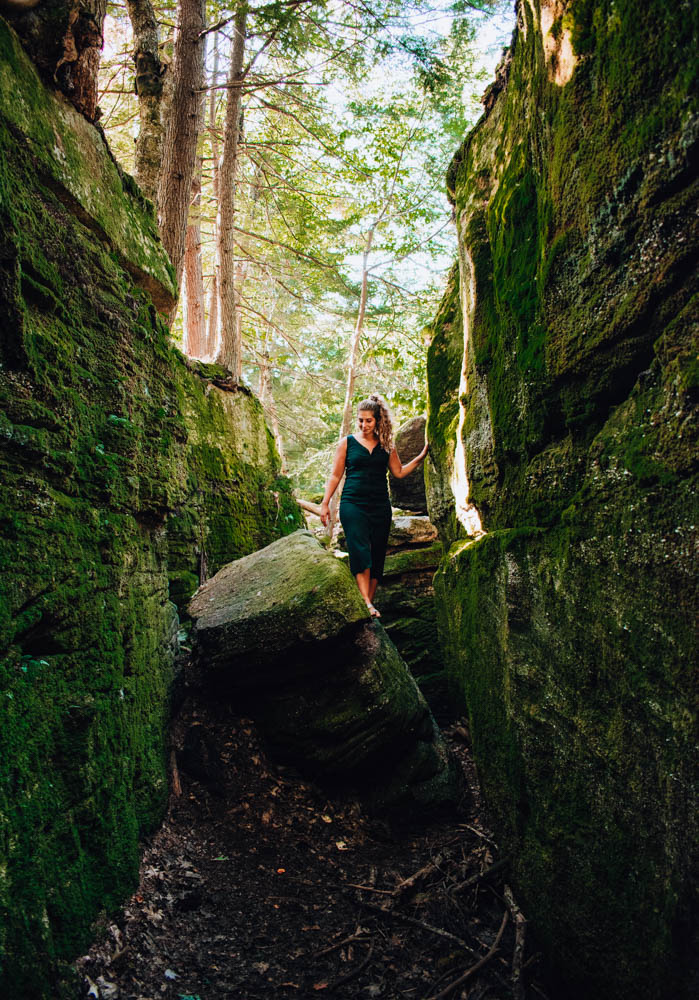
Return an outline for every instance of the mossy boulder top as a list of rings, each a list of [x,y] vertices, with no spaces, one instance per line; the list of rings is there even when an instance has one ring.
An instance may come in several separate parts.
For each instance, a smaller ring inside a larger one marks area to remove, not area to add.
[[[317,778],[343,781],[372,808],[419,812],[453,802],[458,792],[458,780],[443,741],[427,705],[407,667],[380,623],[371,619],[347,566],[324,549],[308,531],[300,530],[230,564],[198,590],[188,608],[194,620],[192,677],[222,699],[243,700],[275,755]]]
[[[240,684],[245,687],[258,681],[247,677],[242,669],[252,664],[269,666],[294,650],[305,649],[312,643],[337,637],[350,626],[368,617],[367,609],[346,566],[325,550],[308,530],[299,530],[248,556],[227,565],[197,591],[187,609],[195,623],[195,643],[201,658],[206,658],[208,668],[240,668]]]
[[[397,548],[432,545],[439,538],[437,528],[432,524],[427,516],[421,515],[401,515],[394,517],[388,541],[389,551]]]

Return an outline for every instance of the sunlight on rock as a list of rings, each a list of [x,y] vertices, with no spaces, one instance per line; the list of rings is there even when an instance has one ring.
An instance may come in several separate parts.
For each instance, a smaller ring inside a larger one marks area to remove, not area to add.
[[[473,310],[475,303],[475,277],[472,259],[466,249],[462,244],[459,255],[461,309],[464,326],[464,345],[459,390],[459,417],[452,474],[450,484],[454,497],[456,513],[459,521],[465,528],[469,536],[479,537],[485,534],[477,508],[469,500],[469,487],[466,469],[466,459],[463,438],[463,432],[466,415],[465,401],[468,394],[468,346]]]
[[[541,0],[539,14],[534,0],[527,0],[535,24],[541,32],[549,80],[563,87],[571,78],[578,59],[573,51],[570,28],[563,23],[564,3],[560,0]],[[527,30],[527,19],[523,15],[520,20],[520,26],[526,40]]]

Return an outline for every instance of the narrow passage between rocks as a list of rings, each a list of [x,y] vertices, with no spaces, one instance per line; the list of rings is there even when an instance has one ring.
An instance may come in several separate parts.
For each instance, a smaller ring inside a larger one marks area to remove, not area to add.
[[[254,1000],[273,997],[396,998],[500,998],[547,997],[539,978],[537,954],[524,956],[524,923],[507,887],[507,858],[501,858],[484,821],[478,786],[463,724],[452,724],[443,731],[466,778],[464,796],[453,814],[428,827],[395,827],[367,815],[355,801],[340,800],[268,759],[252,722],[237,717],[229,708],[189,697],[181,709],[172,734],[178,757],[169,810],[164,824],[144,848],[139,887],[120,914],[102,927],[96,944],[78,963],[84,979],[82,996],[111,1000]]]

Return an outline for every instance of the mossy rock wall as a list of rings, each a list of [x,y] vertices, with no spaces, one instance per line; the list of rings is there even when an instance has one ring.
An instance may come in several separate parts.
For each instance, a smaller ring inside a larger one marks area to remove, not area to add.
[[[168,794],[165,749],[178,616],[169,597],[186,598],[199,583],[203,551],[212,570],[296,527],[301,518],[283,479],[259,404],[248,392],[226,392],[213,385],[217,372],[193,372],[169,343],[152,298],[165,309],[174,297],[171,269],[157,237],[153,216],[130,180],[119,172],[100,136],[66,102],[45,90],[7,25],[0,19],[0,702],[0,994],[12,998],[55,996],[70,961],[86,946],[95,915],[116,906],[136,883],[139,835],[159,822]]]
[[[691,795],[696,721],[693,704],[697,455],[697,344],[696,217],[699,132],[696,104],[697,5],[622,0],[522,1],[503,89],[455,156],[447,177],[459,234],[459,260],[433,328],[428,363],[430,460],[427,464],[430,513],[447,551],[434,583],[453,700],[467,708],[486,798],[512,866],[519,899],[549,960],[553,976],[571,997],[661,997],[689,994],[689,885],[697,816]],[[470,541],[456,513],[466,500],[478,506],[486,535]]]

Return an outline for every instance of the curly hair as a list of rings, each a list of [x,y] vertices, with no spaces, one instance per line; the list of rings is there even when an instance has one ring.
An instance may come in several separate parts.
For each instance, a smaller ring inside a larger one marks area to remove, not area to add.
[[[385,400],[379,394],[371,394],[368,398],[359,403],[357,411],[368,411],[372,413],[376,420],[376,430],[378,437],[380,446],[390,454],[393,448],[393,433],[392,418]]]

